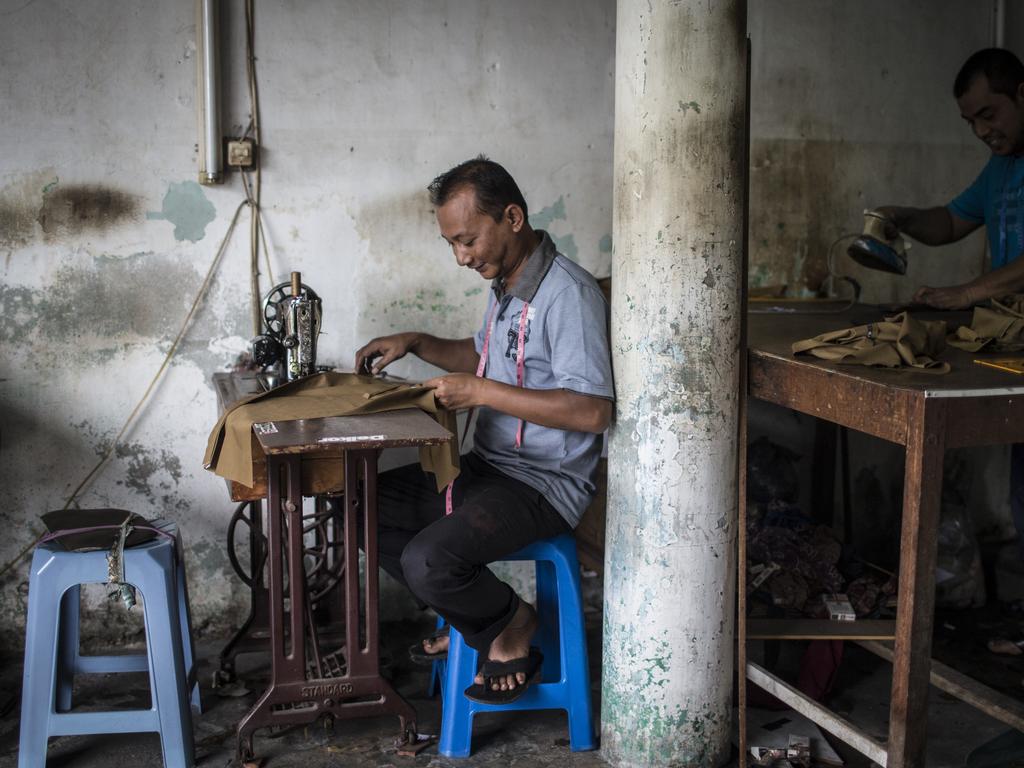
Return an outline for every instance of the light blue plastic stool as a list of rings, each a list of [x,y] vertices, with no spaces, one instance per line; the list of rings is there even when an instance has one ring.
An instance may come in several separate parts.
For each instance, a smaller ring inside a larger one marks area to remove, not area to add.
[[[81,656],[79,652],[80,584],[106,582],[108,569],[105,551],[70,552],[54,541],[37,546],[31,565],[21,712],[19,768],[42,768],[46,764],[47,738],[52,736],[144,732],[159,732],[165,768],[190,768],[195,764],[191,710],[201,711],[184,568],[175,524],[158,520],[152,524],[176,538],[161,537],[124,550],[124,579],[137,588],[143,598],[147,653],[126,655]],[[71,712],[73,682],[75,673],[149,672],[151,709],[96,712]]]
[[[469,757],[471,750],[473,716],[480,712],[550,709],[565,709],[568,716],[571,751],[591,750],[597,747],[593,721],[587,652],[578,562],[574,537],[565,534],[532,544],[504,559],[512,561],[536,560],[537,606],[539,628],[534,640],[544,655],[541,680],[533,685],[514,703],[502,705],[481,704],[467,699],[463,692],[472,684],[478,668],[478,653],[466,644],[460,633],[451,627],[449,649],[444,676],[442,718],[439,752],[447,757]]]

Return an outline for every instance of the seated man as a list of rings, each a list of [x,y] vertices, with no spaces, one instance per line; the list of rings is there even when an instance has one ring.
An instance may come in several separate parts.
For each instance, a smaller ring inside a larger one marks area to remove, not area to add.
[[[450,244],[458,264],[474,270],[492,283],[484,323],[474,338],[442,339],[414,331],[373,339],[356,352],[355,369],[377,372],[409,352],[451,373],[427,381],[441,404],[452,409],[476,408],[474,449],[463,457],[460,477],[442,494],[416,464],[381,474],[378,489],[379,543],[381,566],[458,630],[486,661],[467,695],[485,702],[507,702],[519,698],[540,668],[540,653],[529,645],[537,626],[536,610],[485,567],[535,541],[573,530],[592,497],[603,432],[611,419],[614,399],[607,332],[607,305],[592,275],[557,251],[548,235],[529,226],[527,205],[515,181],[500,165],[482,157],[465,162],[436,178],[429,187],[442,237]],[[430,658],[447,653],[447,636],[423,642]]]

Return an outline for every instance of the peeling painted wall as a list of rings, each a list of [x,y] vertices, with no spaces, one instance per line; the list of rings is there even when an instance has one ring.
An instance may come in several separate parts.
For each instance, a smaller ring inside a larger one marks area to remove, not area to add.
[[[414,326],[442,335],[469,334],[480,320],[485,298],[478,277],[455,270],[434,226],[423,188],[434,174],[478,151],[505,162],[521,183],[535,216],[565,251],[602,277],[610,273],[614,3],[610,0],[502,3],[411,0],[270,0],[257,4],[257,43],[263,115],[264,206],[275,281],[298,268],[326,301],[321,359],[348,365],[355,347],[371,335]],[[199,188],[195,179],[195,35],[192,3],[51,0],[0,4],[0,425],[0,483],[8,502],[0,510],[0,564],[32,541],[39,514],[58,506],[108,446],[163,358],[243,195],[237,176],[218,188]],[[885,202],[928,203],[950,197],[975,175],[985,153],[960,123],[948,91],[960,59],[989,42],[988,3],[822,3],[809,0],[759,0],[748,5],[754,51],[751,278],[754,285],[786,284],[794,294],[819,289],[828,242],[858,225],[861,208]],[[207,430],[216,416],[210,374],[231,364],[250,336],[246,237],[240,231],[229,246],[209,296],[152,403],[81,503],[172,516],[184,524],[192,577],[207,587],[193,595],[198,623],[213,633],[238,622],[246,592],[229,567],[222,542],[230,508],[222,482],[199,467]],[[979,235],[941,253],[916,246],[907,280],[854,271],[871,300],[905,299],[918,281],[965,277],[982,264],[984,243]],[[247,124],[241,9],[227,2],[224,21],[225,132],[239,132]],[[20,647],[25,566],[0,583],[0,650]],[[425,375],[425,366],[396,365],[397,374]]]
[[[257,47],[262,115],[263,201],[275,283],[297,268],[325,301],[321,361],[350,366],[355,348],[371,336],[411,327],[446,336],[469,336],[480,322],[487,294],[479,276],[458,268],[437,232],[425,188],[435,174],[481,151],[504,163],[519,181],[533,212],[567,254],[601,276],[610,273],[612,86],[615,4],[610,0],[549,3],[275,0],[257,4]],[[0,360],[0,485],[3,489],[1,565],[34,539],[40,513],[57,508],[102,455],[161,363],[244,194],[237,175],[215,189],[196,185],[195,34],[193,4],[54,0],[0,5]],[[246,590],[229,566],[223,542],[231,510],[223,482],[200,467],[207,435],[217,415],[210,375],[231,365],[249,339],[248,240],[244,214],[205,302],[152,401],[80,502],[85,506],[115,506],[176,519],[184,528],[196,624],[211,636],[238,624],[246,609]],[[248,121],[241,5],[223,4],[225,132],[239,133]],[[20,652],[28,567],[23,563],[0,582],[0,654]],[[139,628],[97,594],[89,637],[136,637]],[[425,365],[402,361],[394,372],[417,377],[430,373]],[[390,594],[383,611],[393,616],[409,606]]]

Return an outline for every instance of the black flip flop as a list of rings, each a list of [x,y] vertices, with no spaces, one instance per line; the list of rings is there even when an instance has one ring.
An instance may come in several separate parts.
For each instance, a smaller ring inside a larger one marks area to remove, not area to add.
[[[433,654],[429,653],[423,648],[422,641],[409,646],[408,653],[411,661],[420,665],[431,665],[436,661],[447,659],[448,654],[447,650]],[[432,635],[428,636],[425,640],[435,641],[443,637],[447,637],[449,633],[446,625]]]
[[[466,698],[479,703],[500,705],[514,702],[523,695],[531,684],[535,683],[540,676],[543,656],[539,649],[531,646],[528,657],[522,657],[505,662],[485,661],[479,670],[484,678],[484,683],[480,684],[475,683],[464,691]],[[525,675],[525,682],[510,690],[492,690],[489,685],[489,679],[520,673]]]

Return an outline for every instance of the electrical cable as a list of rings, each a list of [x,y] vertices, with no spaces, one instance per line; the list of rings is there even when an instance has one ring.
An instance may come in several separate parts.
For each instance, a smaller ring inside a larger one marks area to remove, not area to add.
[[[250,203],[246,200],[239,204],[202,283],[180,328],[161,364],[141,397],[129,415],[107,451],[69,496],[61,510],[67,510],[78,495],[113,455],[119,444],[164,373],[190,326],[197,309],[205,297],[240,216],[242,209]],[[0,569],[1,578],[18,563],[33,549],[44,532],[39,532],[28,545]]]
[[[258,259],[260,238],[263,232],[260,225],[261,199],[261,163],[257,162],[255,170],[255,178],[251,190],[246,183],[247,196],[250,201],[252,215],[250,229],[250,264],[251,306],[254,336],[262,332],[262,314]],[[252,132],[256,146],[261,148],[259,97],[256,73],[255,46],[254,0],[246,0],[245,7],[246,39],[246,64],[250,103]],[[243,182],[246,175],[243,171]],[[272,275],[268,275],[268,279],[272,279]]]
[[[252,206],[256,209],[259,215],[257,224],[266,268],[268,277],[272,283],[272,278],[273,272],[270,259],[269,241],[265,233],[263,221],[264,217],[261,210],[259,209],[250,189],[248,178],[246,173],[242,173],[242,179],[247,198]]]
[[[263,228],[263,215],[256,202],[253,196],[248,179],[247,173],[243,172],[241,177],[246,196],[250,203],[259,212],[258,221],[258,226],[268,277],[272,283],[273,272],[270,259],[269,244],[269,239],[267,238]],[[262,332],[262,324],[260,329]]]

